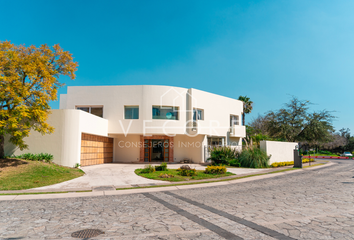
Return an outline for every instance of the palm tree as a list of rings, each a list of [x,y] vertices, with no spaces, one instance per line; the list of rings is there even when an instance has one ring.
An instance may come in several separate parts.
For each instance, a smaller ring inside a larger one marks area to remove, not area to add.
[[[247,114],[251,113],[251,112],[253,108],[253,103],[254,102],[250,101],[250,98],[246,96],[239,96],[238,100],[242,101],[243,102],[243,106],[242,121],[242,125],[245,126],[245,114]]]

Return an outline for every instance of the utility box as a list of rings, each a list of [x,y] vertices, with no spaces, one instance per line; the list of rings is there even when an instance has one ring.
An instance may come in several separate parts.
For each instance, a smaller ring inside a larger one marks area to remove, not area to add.
[[[294,149],[294,168],[300,168],[304,167],[302,165],[302,156],[300,156],[299,151],[298,149]]]

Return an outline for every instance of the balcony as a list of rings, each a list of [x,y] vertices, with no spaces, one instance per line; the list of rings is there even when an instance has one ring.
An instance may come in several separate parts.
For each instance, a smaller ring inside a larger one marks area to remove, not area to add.
[[[237,125],[232,125],[234,126],[230,127],[230,137],[239,137],[243,138],[246,137],[246,131],[245,126]]]

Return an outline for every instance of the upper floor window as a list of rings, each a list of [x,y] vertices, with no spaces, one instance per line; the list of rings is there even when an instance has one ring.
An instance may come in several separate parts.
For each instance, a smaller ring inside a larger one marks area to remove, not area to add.
[[[84,111],[90,113],[99,117],[103,117],[103,108],[102,106],[98,107],[100,106],[92,106],[78,107],[77,105],[76,109]]]
[[[194,109],[193,112],[193,119],[194,121],[199,120],[204,120],[204,110],[202,109]]]
[[[178,107],[164,106],[153,106],[152,109],[152,118],[155,119],[162,119],[173,120],[177,120],[179,119],[178,112],[179,108]]]
[[[139,119],[139,106],[125,106],[125,113],[124,118],[127,119]]]
[[[235,115],[230,115],[230,127],[234,126],[235,125],[239,125],[239,116]]]

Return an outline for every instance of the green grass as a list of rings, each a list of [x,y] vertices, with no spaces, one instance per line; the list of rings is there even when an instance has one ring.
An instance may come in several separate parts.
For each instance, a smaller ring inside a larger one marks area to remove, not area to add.
[[[27,193],[0,193],[0,195],[32,195],[47,194],[56,194],[69,193],[67,192],[63,191],[65,192],[39,192],[29,193],[31,192]]]
[[[54,184],[73,179],[84,175],[83,171],[79,169],[65,167],[61,166],[51,163],[46,163],[39,161],[34,161],[14,159],[0,159],[0,190],[20,190],[40,187]]]
[[[179,175],[179,172],[175,169],[169,169],[166,171],[156,171],[152,173],[141,173],[139,172],[143,169],[136,169],[135,172],[138,175],[146,178],[158,180],[174,182],[184,181],[195,180],[209,179],[216,178],[224,177],[228,176],[235,175],[235,174],[228,172],[225,174],[205,174],[203,170],[197,170],[197,175],[195,176],[183,176]],[[172,178],[160,178],[159,175],[162,174],[171,174],[175,176]]]
[[[311,154],[310,156],[329,156],[339,157],[339,155],[335,154],[323,154],[318,153],[314,154]],[[310,155],[309,154],[304,154],[304,156],[309,156]]]
[[[176,186],[191,185],[208,183],[212,183],[219,182],[236,180],[246,178],[257,176],[259,176],[276,173],[287,171],[296,170],[302,169],[300,168],[291,168],[289,169],[285,169],[271,172],[267,173],[253,174],[245,176],[235,177],[226,179],[222,179],[214,181],[206,181],[198,182],[184,183],[180,183],[164,185],[146,186],[138,187],[120,188],[115,189],[117,190],[126,190],[133,189],[150,188],[167,187]]]
[[[311,164],[311,166],[303,166],[303,168],[307,168],[317,166],[325,164],[323,163],[318,163],[316,164]]]

